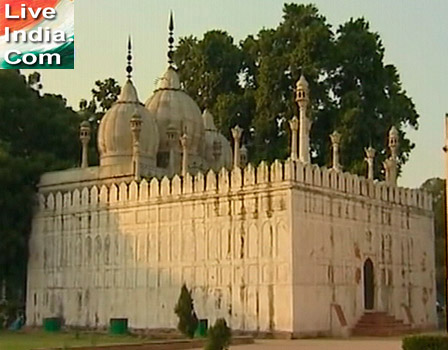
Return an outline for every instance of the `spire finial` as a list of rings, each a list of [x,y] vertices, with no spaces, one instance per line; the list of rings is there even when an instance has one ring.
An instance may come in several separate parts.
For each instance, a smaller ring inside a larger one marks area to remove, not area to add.
[[[169,24],[168,30],[169,28],[168,48],[169,48],[167,56],[168,56],[168,63],[171,67],[172,66],[174,62],[173,60],[174,50],[173,52],[174,46],[174,36],[173,38],[174,32],[174,26],[173,13],[174,12],[170,11]]]
[[[133,68],[132,65],[132,47],[131,36],[129,36],[128,39],[128,45],[127,66],[126,70],[128,79],[131,79],[132,75]]]

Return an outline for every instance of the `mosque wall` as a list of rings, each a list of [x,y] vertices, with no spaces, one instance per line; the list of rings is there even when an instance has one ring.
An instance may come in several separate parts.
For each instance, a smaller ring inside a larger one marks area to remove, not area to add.
[[[40,196],[40,208],[35,218],[30,246],[30,254],[27,320],[29,324],[41,324],[43,317],[61,315],[69,325],[106,326],[110,317],[127,317],[132,328],[175,328],[177,320],[173,310],[183,282],[193,289],[196,310],[200,318],[207,318],[212,322],[219,317],[225,317],[235,329],[291,330],[291,315],[283,310],[291,310],[291,262],[290,233],[287,227],[288,193],[286,186],[273,186],[268,179],[255,183],[255,169],[247,167],[244,186],[241,171],[214,173],[192,177],[188,176],[183,184],[179,177],[146,182],[87,188],[64,193],[51,193]],[[263,167],[265,174],[269,174],[268,167]]]
[[[437,324],[435,305],[436,299],[435,286],[434,239],[432,209],[429,195],[424,192],[388,186],[382,183],[375,183],[353,175],[324,170],[314,167],[301,167],[299,163],[296,172],[305,178],[295,185],[292,195],[293,278],[294,330],[298,335],[323,334],[342,335],[355,325],[365,311],[364,282],[365,278],[364,265],[368,258],[373,262],[373,311],[383,311],[419,328],[434,328]],[[343,314],[341,321],[338,311],[339,306]]]
[[[409,305],[415,324],[428,325],[435,323],[434,262],[431,197],[424,192],[399,188],[297,162],[277,162],[269,166],[262,162],[256,169],[250,165],[242,170],[212,172],[179,178],[102,185],[67,191],[53,191],[48,187],[39,193],[30,244],[28,283],[27,321],[29,325],[40,325],[44,317],[62,316],[67,324],[93,327],[106,326],[112,317],[127,317],[131,328],[175,328],[177,320],[173,310],[183,282],[192,290],[198,316],[212,322],[219,317],[225,317],[233,329],[288,332],[302,334],[338,332],[339,326],[331,304],[340,305],[349,326],[353,326],[363,311],[362,266],[367,256],[373,260],[375,275],[375,307],[405,319],[405,309],[401,304]]]

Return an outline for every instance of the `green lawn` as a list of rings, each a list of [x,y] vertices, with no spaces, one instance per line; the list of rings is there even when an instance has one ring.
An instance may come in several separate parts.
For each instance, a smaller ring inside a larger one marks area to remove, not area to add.
[[[85,333],[79,333],[79,337],[77,338],[74,332],[68,333],[63,332],[59,333],[48,333],[41,331],[17,332],[12,332],[0,331],[0,350],[26,350],[44,348],[66,347],[67,348],[79,346],[94,345],[99,345],[123,343],[137,343],[142,341],[137,338],[130,336],[109,336],[105,334]]]

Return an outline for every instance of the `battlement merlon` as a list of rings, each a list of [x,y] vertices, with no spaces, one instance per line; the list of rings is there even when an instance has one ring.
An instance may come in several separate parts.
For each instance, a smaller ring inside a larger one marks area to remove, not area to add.
[[[357,175],[325,168],[321,168],[316,165],[288,160],[283,162],[277,160],[270,165],[263,161],[256,167],[250,164],[241,169],[237,168],[230,170],[223,168],[216,174],[212,169],[205,174],[199,173],[193,175],[187,174],[184,178],[177,175],[171,178],[154,176],[136,183],[131,169],[123,169],[119,172],[114,171],[106,172],[99,167],[95,167],[47,173],[42,176],[39,186],[39,201],[41,209],[55,209],[57,193],[64,194],[70,194],[66,204],[70,206],[87,205],[100,202],[109,203],[116,201],[139,201],[162,197],[167,200],[179,200],[179,196],[195,194],[221,195],[235,193],[253,192],[258,190],[262,191],[268,188],[293,188],[325,192],[329,192],[333,195],[341,194],[371,200],[406,206],[432,212],[432,196],[426,191],[419,189],[411,189],[399,187],[383,182],[373,181]]]

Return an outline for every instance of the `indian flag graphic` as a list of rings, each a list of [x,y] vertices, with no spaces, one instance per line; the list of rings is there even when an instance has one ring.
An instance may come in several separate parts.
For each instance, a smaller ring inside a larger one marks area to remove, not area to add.
[[[74,0],[0,0],[0,69],[74,69]]]

